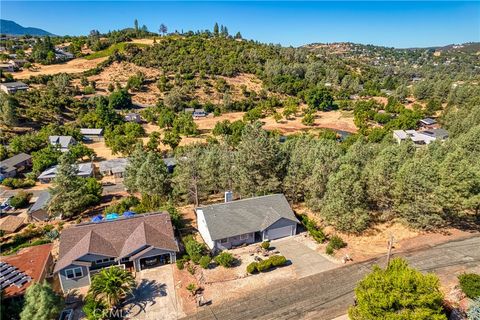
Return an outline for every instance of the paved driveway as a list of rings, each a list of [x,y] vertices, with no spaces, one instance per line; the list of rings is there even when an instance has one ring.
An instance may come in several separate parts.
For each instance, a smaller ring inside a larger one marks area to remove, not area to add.
[[[138,285],[134,292],[134,296],[124,308],[128,313],[126,319],[145,320],[173,320],[185,316],[181,308],[175,293],[173,274],[173,264],[163,266],[142,271],[138,273],[136,279]]]
[[[305,277],[335,268],[339,266],[321,255],[304,244],[298,241],[293,237],[289,237],[283,239],[272,241],[271,246],[276,248],[279,252],[292,262],[296,273],[299,278]]]

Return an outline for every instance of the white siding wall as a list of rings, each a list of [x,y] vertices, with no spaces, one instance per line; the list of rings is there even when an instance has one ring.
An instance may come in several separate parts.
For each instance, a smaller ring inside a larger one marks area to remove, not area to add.
[[[202,210],[198,209],[196,211],[197,215],[197,219],[198,229],[203,239],[209,248],[212,249],[214,248],[214,242],[211,238],[206,222],[204,215]]]

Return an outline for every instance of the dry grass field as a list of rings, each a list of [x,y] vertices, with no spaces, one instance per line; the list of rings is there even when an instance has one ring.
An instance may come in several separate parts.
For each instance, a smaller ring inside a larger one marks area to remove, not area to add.
[[[47,65],[40,65],[36,64],[35,69],[29,70],[21,70],[23,71],[13,73],[13,76],[18,79],[25,79],[31,76],[46,75],[51,75],[59,73],[66,73],[70,74],[79,73],[86,71],[95,67],[100,63],[106,60],[108,58],[100,58],[92,60],[88,60],[81,58],[77,58],[61,64]]]

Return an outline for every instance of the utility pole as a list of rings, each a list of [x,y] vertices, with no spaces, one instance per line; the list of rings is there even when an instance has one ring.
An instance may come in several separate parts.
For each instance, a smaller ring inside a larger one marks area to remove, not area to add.
[[[390,260],[392,248],[393,246],[394,239],[393,235],[390,235],[390,238],[388,242],[388,247],[387,258],[386,267],[388,268]]]

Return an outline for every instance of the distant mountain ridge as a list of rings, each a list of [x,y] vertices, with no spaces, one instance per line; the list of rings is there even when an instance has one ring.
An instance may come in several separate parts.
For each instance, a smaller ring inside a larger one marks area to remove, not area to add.
[[[41,36],[45,36],[49,35],[53,36],[53,34],[49,32],[39,28],[29,27],[24,27],[20,25],[13,21],[9,20],[0,19],[0,32],[1,34],[12,35],[24,35]]]

